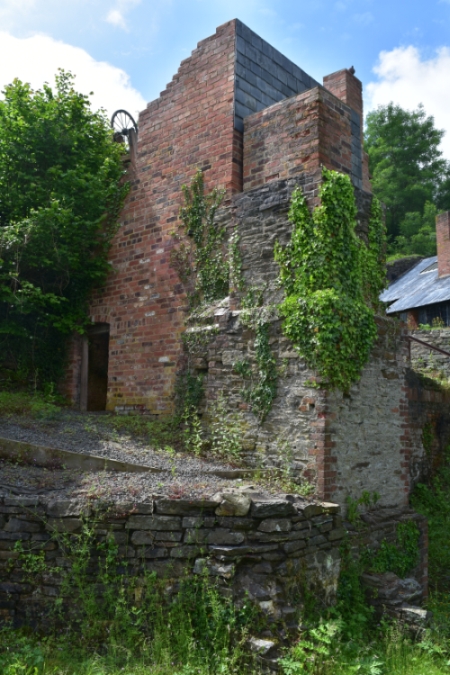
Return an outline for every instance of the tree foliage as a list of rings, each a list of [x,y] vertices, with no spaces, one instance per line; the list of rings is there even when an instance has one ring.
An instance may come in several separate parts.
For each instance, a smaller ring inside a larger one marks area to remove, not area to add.
[[[291,241],[284,249],[277,245],[275,256],[280,265],[280,282],[287,295],[280,307],[280,313],[284,317],[283,330],[310,367],[318,371],[324,385],[347,390],[354,381],[358,379],[362,368],[367,361],[376,336],[374,310],[378,304],[378,295],[384,284],[384,227],[379,204],[375,200],[370,221],[368,246],[355,235],[356,208],[352,185],[348,176],[324,168],[322,186],[320,191],[321,205],[311,213],[301,192],[297,190],[293,194],[289,216],[294,225]]]
[[[29,85],[16,80],[4,89],[4,99],[0,101],[0,335],[3,356],[36,376],[37,369],[43,379],[54,379],[63,359],[65,338],[73,330],[82,331],[87,319],[87,304],[92,288],[101,286],[109,270],[107,255],[127,186],[120,183],[123,172],[120,145],[114,142],[109,125],[103,114],[91,111],[88,97],[74,91],[72,74],[59,71],[54,90],[46,83],[41,90],[33,91]]]
[[[426,115],[423,105],[416,110],[408,111],[391,103],[367,114],[366,143],[374,193],[386,206],[386,222],[392,252],[435,255],[434,221],[432,215],[433,209],[450,209],[450,169],[439,148],[444,132],[435,128],[434,117]]]

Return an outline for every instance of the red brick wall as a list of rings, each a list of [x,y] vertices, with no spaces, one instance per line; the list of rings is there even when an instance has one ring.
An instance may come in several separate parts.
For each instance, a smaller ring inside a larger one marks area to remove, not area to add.
[[[347,173],[351,172],[351,132],[350,109],[322,87],[316,87],[297,96],[286,99],[248,117],[244,120],[244,191],[258,187],[271,180],[286,179],[304,172],[310,174],[315,173],[322,164],[329,168]]]
[[[362,88],[362,82],[357,78],[348,69],[344,69],[323,77],[323,83],[324,87],[340,100],[346,104],[359,114],[362,122],[363,111]]]
[[[363,108],[362,85],[361,81],[352,74],[349,69],[344,69],[323,77],[323,83],[324,87],[360,115],[361,125],[361,143],[363,143]],[[369,176],[368,155],[363,151],[362,156],[363,190],[372,193],[372,189]]]
[[[438,276],[441,277],[450,274],[450,212],[448,211],[438,215],[436,219],[437,252],[438,258]]]
[[[235,25],[234,20],[218,28],[215,35],[201,42],[189,58],[183,61],[177,73],[160,97],[149,105],[139,116],[139,136],[131,190],[121,217],[121,227],[114,241],[110,257],[113,269],[105,288],[96,295],[91,304],[91,320],[110,323],[110,348],[108,410],[124,402],[130,405],[142,405],[156,413],[170,410],[174,379],[181,348],[180,335],[183,329],[186,299],[177,274],[170,266],[170,253],[173,243],[171,234],[176,227],[182,199],[181,185],[191,180],[198,167],[205,172],[206,189],[224,188],[229,196],[242,187],[242,135],[234,129],[234,89]]]

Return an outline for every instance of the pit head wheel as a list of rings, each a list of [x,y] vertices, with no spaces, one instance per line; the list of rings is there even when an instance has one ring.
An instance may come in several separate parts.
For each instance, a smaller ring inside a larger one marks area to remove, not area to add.
[[[111,126],[114,132],[114,138],[119,142],[124,143],[128,150],[130,144],[130,132],[134,131],[137,135],[137,124],[131,114],[124,110],[121,109],[114,112],[111,119]]]

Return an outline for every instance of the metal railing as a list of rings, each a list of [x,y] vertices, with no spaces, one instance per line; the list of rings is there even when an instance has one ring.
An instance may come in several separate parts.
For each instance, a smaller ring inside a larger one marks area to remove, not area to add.
[[[450,352],[447,351],[442,349],[441,348],[436,346],[431,343],[426,342],[415,337],[410,335],[408,335],[403,338],[410,342],[413,341],[418,343],[423,346],[427,347],[428,349],[433,350],[450,357]]]

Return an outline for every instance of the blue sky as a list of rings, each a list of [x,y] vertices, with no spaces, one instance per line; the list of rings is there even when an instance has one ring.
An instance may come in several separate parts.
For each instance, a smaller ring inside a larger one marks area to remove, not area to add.
[[[31,82],[34,87],[51,78],[59,65],[77,73],[79,89],[95,91],[95,104],[104,106],[108,111],[122,106],[135,112],[157,96],[175,73],[181,60],[187,57],[199,41],[213,33],[218,25],[237,17],[318,80],[330,72],[353,65],[365,88],[366,110],[392,100],[410,109],[422,102],[427,112],[435,116],[437,127],[448,129],[448,138],[443,145],[444,154],[450,159],[450,0],[305,0],[213,0],[15,0],[0,0],[0,86],[17,76]]]

